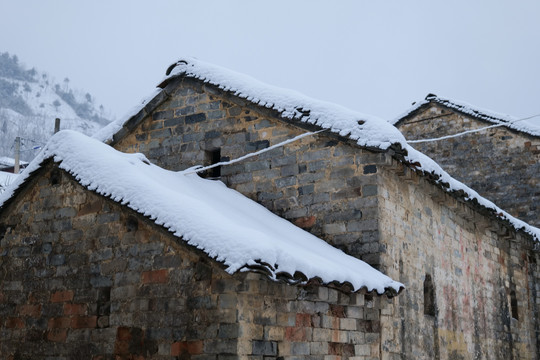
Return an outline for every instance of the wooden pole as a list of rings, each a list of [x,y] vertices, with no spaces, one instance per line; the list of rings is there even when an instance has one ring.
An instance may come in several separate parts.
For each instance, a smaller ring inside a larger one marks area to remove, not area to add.
[[[60,118],[56,118],[55,121],[54,133],[57,133],[60,129]]]
[[[14,173],[17,174],[19,173],[20,169],[19,163],[20,153],[20,137],[16,137],[15,142],[15,156]]]

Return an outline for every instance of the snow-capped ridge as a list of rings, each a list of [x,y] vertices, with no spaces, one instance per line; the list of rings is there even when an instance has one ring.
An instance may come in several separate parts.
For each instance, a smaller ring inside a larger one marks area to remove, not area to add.
[[[428,94],[425,99],[416,103],[411,107],[393,119],[389,121],[391,124],[395,125],[409,116],[427,104],[434,103],[438,104],[478,119],[483,120],[491,124],[504,126],[510,129],[528,134],[533,136],[540,137],[540,126],[534,124],[525,120],[506,114],[499,113],[472,105],[466,102],[438,96],[434,94]]]
[[[310,98],[296,91],[281,88],[266,84],[246,75],[189,57],[184,57],[171,65],[166,71],[166,75],[159,84],[159,88],[129,115],[118,121],[110,124],[93,137],[105,142],[111,141],[116,134],[124,134],[128,131],[123,126],[135,118],[140,119],[153,110],[151,108],[142,113],[146,106],[160,99],[165,99],[169,96],[164,90],[172,79],[183,76],[200,80],[260,106],[277,110],[283,118],[311,124],[338,134],[355,141],[359,146],[385,151],[392,147],[400,152],[400,159],[417,171],[430,176],[442,189],[451,194],[460,194],[458,198],[476,203],[487,209],[496,217],[508,222],[517,230],[522,230],[532,236],[536,241],[540,241],[540,230],[517,219],[501,209],[469,187],[453,178],[432,159],[410,146],[400,131],[388,122],[377,117],[360,113],[335,104]]]

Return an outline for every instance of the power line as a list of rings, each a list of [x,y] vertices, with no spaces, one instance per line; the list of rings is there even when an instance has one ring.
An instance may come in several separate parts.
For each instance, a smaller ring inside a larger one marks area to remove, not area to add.
[[[285,145],[301,139],[305,137],[317,134],[329,129],[323,129],[314,132],[310,132],[299,135],[291,139],[289,139],[261,150],[241,156],[241,157],[228,161],[220,162],[204,167],[200,166],[182,171],[180,172],[185,175],[205,171],[216,167],[233,164],[244,160],[248,158],[253,157],[274,149]]]
[[[531,119],[535,117],[539,117],[540,114],[536,114],[528,117],[515,120],[506,122],[485,127],[476,129],[469,130],[459,133],[436,138],[427,139],[409,140],[406,141],[411,144],[418,143],[431,142],[449,139],[462,136],[467,134],[474,133],[489,129],[503,126],[507,126],[510,124],[517,122]]]

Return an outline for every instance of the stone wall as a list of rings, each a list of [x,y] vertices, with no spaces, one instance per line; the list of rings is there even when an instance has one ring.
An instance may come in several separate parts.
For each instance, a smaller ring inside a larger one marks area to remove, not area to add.
[[[535,226],[540,227],[540,156],[540,138],[510,130],[504,126],[441,141],[413,144],[415,148],[431,157],[455,178],[463,182],[516,217]],[[400,122],[398,126],[407,139],[419,139],[434,138],[492,125],[435,104],[431,104],[427,108]]]
[[[331,136],[314,135],[235,164],[221,167],[221,179],[224,183],[263,205],[276,214],[289,220],[317,236],[376,267],[380,265],[379,254],[383,251],[378,242],[377,195],[377,165],[386,162],[386,154],[376,153],[361,149],[352,143],[345,143]],[[219,149],[221,160],[234,159],[292,138],[309,130],[287,124],[277,119],[277,112],[265,110],[224,93],[213,86],[189,79],[183,79],[174,94],[147,117],[125,137],[113,145],[116,149],[126,152],[142,152],[153,162],[162,167],[172,170],[179,170],[198,165],[208,165],[208,153]]]
[[[239,273],[231,277],[219,264],[137,213],[83,188],[70,176],[51,165],[44,167],[8,207],[0,214],[0,359],[221,359],[245,358],[254,359],[276,359],[280,357],[303,359],[372,359],[380,357],[381,318],[393,310],[393,300],[368,294],[346,294],[330,288],[315,286],[302,287],[273,282],[258,274]]]
[[[538,251],[533,250],[535,245],[529,237],[517,234],[473,211],[468,205],[458,202],[412,172],[400,178],[391,166],[381,169],[379,180],[381,241],[387,248],[382,261],[395,267],[387,267],[387,275],[403,282],[408,289],[399,296],[394,336],[382,341],[382,347],[395,355],[395,360],[407,353],[406,359],[536,359],[539,350],[538,333],[539,286],[538,277]],[[392,326],[391,322],[382,326]]]
[[[377,267],[395,279],[404,282],[408,289],[399,296],[399,309],[386,309],[380,319],[380,357],[387,359],[407,358],[434,359],[534,358],[538,343],[538,309],[540,305],[538,274],[538,253],[533,251],[530,238],[516,234],[484,217],[468,206],[460,203],[391,159],[389,154],[371,152],[330,134],[309,137],[221,169],[221,181],[316,235]],[[153,162],[172,170],[178,170],[200,164],[209,165],[209,152],[219,149],[222,160],[229,160],[271,146],[309,130],[279,119],[277,112],[263,109],[193,79],[182,79],[173,95],[113,145],[124,152],[144,152]],[[433,299],[424,316],[424,284]],[[512,307],[518,319],[512,321]]]
[[[248,356],[253,359],[272,358],[279,357],[284,358],[321,360],[326,359],[381,359],[380,344],[381,333],[387,331],[380,326],[382,318],[392,312],[394,301],[383,296],[362,293],[354,294],[347,294],[331,288],[316,286],[297,287],[266,281],[259,274],[252,273],[247,275],[241,283],[233,283],[228,288],[232,296],[237,296],[238,326],[238,354]]]

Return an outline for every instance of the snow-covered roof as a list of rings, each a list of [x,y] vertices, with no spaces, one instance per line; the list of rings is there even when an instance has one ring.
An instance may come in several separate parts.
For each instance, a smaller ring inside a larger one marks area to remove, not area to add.
[[[14,182],[18,175],[16,174],[0,171],[0,193],[3,192],[5,188],[9,185]]]
[[[265,208],[234,190],[227,188],[222,182],[203,179],[196,174],[169,171],[152,164],[141,154],[128,154],[119,152],[106,144],[73,131],[62,131],[53,136],[41,153],[37,156],[20,176],[0,197],[0,209],[43,163],[47,159],[53,158],[60,168],[68,172],[82,185],[92,191],[105,196],[146,216],[178,237],[224,264],[228,273],[262,269],[272,279],[288,278],[294,282],[315,279],[324,283],[350,284],[355,291],[365,288],[369,291],[375,290],[381,294],[388,290],[392,294],[400,291],[403,286],[360,260],[348,255],[289,222],[275,215]]]
[[[152,93],[123,117],[103,128],[93,136],[103,142],[110,142],[117,137],[129,133],[128,126],[141,120],[169,97],[173,90],[166,89],[168,82],[177,77],[190,77],[214,85],[225,91],[263,107],[277,110],[283,118],[295,120],[301,123],[312,124],[353,140],[360,146],[365,147],[386,150],[392,146],[403,149],[405,155],[400,159],[413,169],[427,176],[445,191],[473,204],[482,206],[495,217],[508,222],[517,230],[522,230],[531,235],[535,240],[540,241],[540,230],[512,216],[464,184],[453,178],[433,160],[409,145],[400,131],[388,122],[377,117],[360,113],[335,104],[310,98],[298,92],[269,85],[243,74],[192,58],[182,58],[167,69],[166,76]]]
[[[534,136],[540,137],[540,126],[531,123],[509,115],[494,112],[474,106],[465,102],[441,97],[432,94],[428,94],[425,99],[416,103],[410,108],[389,122],[394,125],[395,125],[416,112],[421,108],[431,103],[439,104],[453,110],[490,123],[498,125],[502,125],[510,129],[528,134]]]
[[[277,110],[283,118],[294,120],[304,123],[316,125],[354,140],[361,146],[385,150],[395,143],[405,143],[404,137],[396,128],[379,118],[354,111],[333,103],[313,99],[293,90],[279,88],[266,84],[246,75],[191,58],[185,58],[169,67],[166,78],[161,82],[162,86],[169,80],[179,76],[191,77],[216,86],[239,97],[266,108]],[[145,100],[143,105],[134,109],[129,114],[118,121],[104,128],[93,136],[103,141],[110,141],[116,132],[135,115],[149,102],[161,92],[158,90]]]
[[[0,157],[0,168],[9,167],[13,167],[15,164],[15,159],[8,157]],[[21,166],[25,166],[29,164],[28,162],[20,160],[19,163]]]

